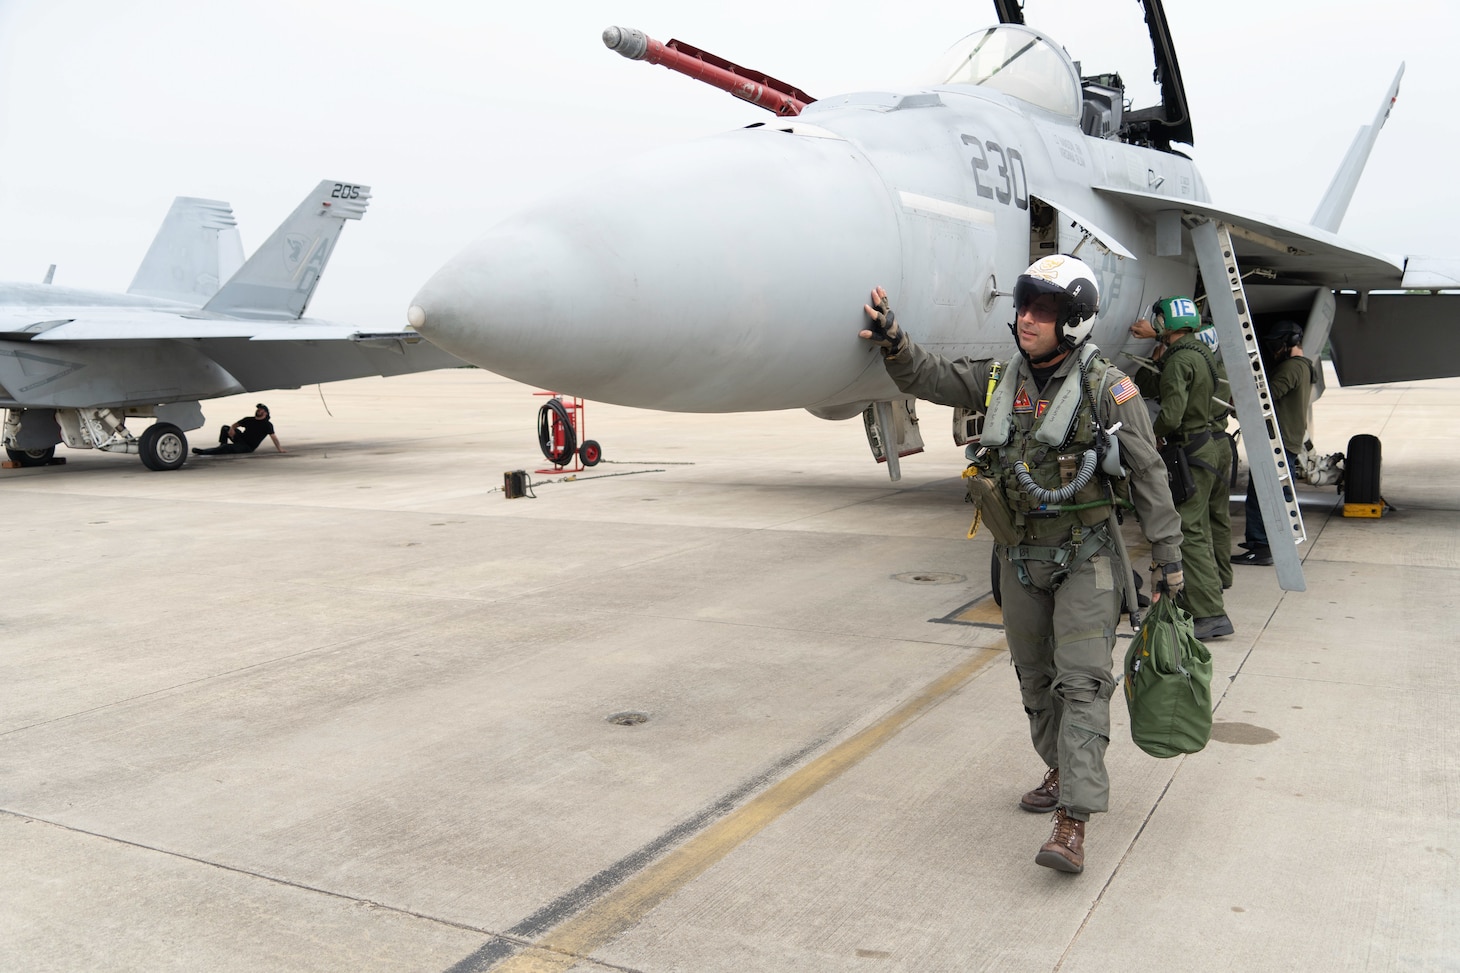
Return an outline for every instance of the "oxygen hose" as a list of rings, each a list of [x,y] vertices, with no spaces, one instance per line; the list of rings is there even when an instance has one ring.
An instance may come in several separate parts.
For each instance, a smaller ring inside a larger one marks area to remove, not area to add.
[[[1079,468],[1071,481],[1057,490],[1048,490],[1038,485],[1033,479],[1026,464],[1022,461],[1015,464],[1014,471],[1019,485],[1035,499],[1044,504],[1062,504],[1072,498],[1092,480],[1097,462],[1096,451],[1088,448],[1081,457]]]

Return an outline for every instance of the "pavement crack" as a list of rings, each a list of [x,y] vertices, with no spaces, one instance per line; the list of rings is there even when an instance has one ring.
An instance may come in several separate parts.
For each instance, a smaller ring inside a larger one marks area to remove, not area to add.
[[[175,859],[214,868],[233,874],[260,880],[275,885],[324,896],[334,899],[493,938],[509,938],[484,928],[388,904],[380,901],[352,895],[168,849],[76,827],[9,808],[0,808],[0,815],[47,826],[73,834],[82,835],[111,843],[166,856]]]

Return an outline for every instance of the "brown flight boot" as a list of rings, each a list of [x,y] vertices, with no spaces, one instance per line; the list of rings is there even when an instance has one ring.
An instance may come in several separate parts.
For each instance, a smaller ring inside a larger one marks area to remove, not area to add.
[[[1035,859],[1036,864],[1069,873],[1080,873],[1083,869],[1083,844],[1086,822],[1076,820],[1068,816],[1065,807],[1057,807],[1054,818],[1055,824],[1050,838],[1041,848]]]
[[[1048,770],[1041,785],[1023,795],[1018,804],[1024,810],[1035,813],[1049,813],[1057,807],[1059,802],[1059,769],[1055,768]]]

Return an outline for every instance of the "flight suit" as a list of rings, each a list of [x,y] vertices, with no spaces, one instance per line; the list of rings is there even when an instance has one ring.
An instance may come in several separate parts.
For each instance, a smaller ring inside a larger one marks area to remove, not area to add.
[[[1267,384],[1273,403],[1274,412],[1290,472],[1297,469],[1297,453],[1302,449],[1307,433],[1307,413],[1314,376],[1314,364],[1305,357],[1293,355],[1271,367],[1267,375]],[[1249,546],[1267,547],[1269,542],[1255,488],[1249,473],[1249,487],[1245,505],[1246,517],[1245,538]]]
[[[1122,603],[1124,570],[1107,527],[1110,496],[1128,494],[1159,564],[1180,559],[1180,527],[1144,406],[1133,383],[1097,354],[1086,364],[1090,391],[1081,397],[1069,436],[1084,443],[1094,441],[1089,399],[1099,402],[1096,420],[1107,431],[1117,422],[1121,461],[1130,474],[1120,485],[1098,471],[1091,483],[1058,511],[1043,510],[1018,483],[1015,464],[1022,461],[1032,479],[1047,490],[1061,487],[1060,450],[1035,439],[1043,419],[1053,416],[1068,383],[1071,395],[1079,394],[1081,348],[1067,355],[1042,389],[1038,388],[1026,360],[1016,352],[986,404],[993,359],[943,359],[908,341],[905,349],[884,361],[889,375],[903,391],[936,403],[990,413],[982,437],[989,443],[1007,437],[983,456],[1007,495],[1020,544],[998,544],[1003,620],[1035,749],[1048,767],[1060,770],[1060,803],[1076,821],[1107,809],[1109,788],[1104,756],[1110,733],[1109,702],[1115,686],[1111,660]]]
[[[1214,504],[1212,509],[1211,526],[1213,552],[1216,558],[1218,575],[1223,589],[1230,588],[1234,582],[1231,557],[1231,517],[1230,499],[1228,505]],[[1221,357],[1215,329],[1210,324],[1194,335],[1212,351],[1216,360],[1218,398],[1228,401],[1233,397],[1224,362]],[[1213,424],[1214,434],[1219,432],[1227,436],[1229,462],[1233,468],[1229,471],[1227,487],[1235,485],[1232,478],[1235,473],[1236,457],[1235,442],[1227,433],[1227,414],[1223,413]],[[1146,386],[1142,383],[1142,394],[1155,398],[1156,392],[1146,392]],[[1141,370],[1140,378],[1146,378],[1151,373]]]
[[[1206,345],[1188,333],[1170,345],[1161,360],[1155,391],[1161,407],[1152,424],[1154,433],[1168,442],[1185,448],[1196,489],[1194,494],[1176,508],[1181,519],[1184,580],[1183,605],[1196,619],[1226,614],[1221,591],[1224,580],[1217,558],[1229,559],[1231,450],[1225,435],[1227,410],[1213,399],[1219,395],[1218,366]],[[1225,524],[1224,547],[1216,548],[1214,524]],[[1152,387],[1149,372],[1138,380],[1144,392]]]
[[[1213,423],[1213,433],[1222,433],[1227,448],[1229,469],[1226,481],[1217,488],[1227,499],[1227,503],[1213,503],[1211,511],[1211,528],[1213,553],[1216,560],[1219,579],[1222,589],[1230,588],[1234,582],[1231,558],[1231,518],[1230,489],[1234,484],[1236,457],[1235,443],[1228,431],[1228,414],[1224,411]],[[1224,363],[1219,357],[1215,363],[1219,379],[1217,397],[1229,402],[1233,396]]]

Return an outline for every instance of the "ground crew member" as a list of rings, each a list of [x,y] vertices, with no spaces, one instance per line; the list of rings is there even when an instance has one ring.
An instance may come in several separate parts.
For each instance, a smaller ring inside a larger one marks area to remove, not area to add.
[[[1234,578],[1232,568],[1230,502],[1227,506],[1214,505],[1211,522],[1212,547],[1222,590],[1231,589]],[[1208,324],[1196,332],[1195,337],[1206,344],[1215,356],[1219,389],[1218,398],[1230,404],[1231,388],[1214,326]],[[1148,371],[1152,376],[1160,373],[1156,365],[1166,346],[1157,343],[1152,362],[1136,358],[1145,367],[1135,376],[1139,385]],[[1132,336],[1144,339],[1153,339],[1157,335],[1147,319],[1141,318],[1131,328]],[[1227,487],[1235,487],[1236,465],[1236,442],[1229,434],[1227,441],[1229,445],[1231,467]],[[1221,430],[1225,433],[1225,419]]]
[[[1216,339],[1216,328],[1208,324],[1196,333],[1197,340],[1211,349],[1216,358],[1216,397],[1222,400],[1223,409],[1222,418],[1212,423],[1213,433],[1221,432],[1231,453],[1231,467],[1226,474],[1226,486],[1237,486],[1237,441],[1226,432],[1226,418],[1238,414],[1232,406],[1232,385],[1226,378],[1226,362],[1222,360],[1221,342]],[[1232,586],[1232,506],[1230,496],[1227,504],[1212,504],[1212,557],[1216,557],[1216,576],[1221,579],[1223,592]]]
[[[1302,449],[1306,436],[1307,414],[1314,376],[1314,364],[1304,356],[1301,344],[1304,330],[1293,321],[1281,321],[1259,341],[1270,394],[1290,475],[1297,469],[1297,452]],[[1273,560],[1251,471],[1245,506],[1245,552],[1231,556],[1233,563],[1255,565],[1273,565]]]
[[[1034,747],[1048,769],[1041,784],[1023,796],[1019,807],[1032,812],[1054,812],[1054,831],[1036,855],[1037,864],[1076,874],[1083,869],[1085,828],[1091,814],[1107,810],[1109,787],[1104,757],[1109,738],[1109,701],[1115,687],[1111,657],[1125,589],[1131,607],[1137,602],[1114,511],[1116,504],[1133,505],[1152,547],[1152,584],[1158,594],[1175,597],[1181,591],[1180,527],[1138,388],[1088,342],[1098,308],[1098,290],[1092,269],[1069,255],[1052,255],[1033,263],[1015,284],[1017,355],[1004,367],[990,359],[946,360],[915,345],[897,324],[884,289],[877,286],[865,311],[872,323],[859,335],[881,346],[888,374],[904,392],[938,403],[986,413],[981,449],[965,476],[995,539],[1000,565],[1003,619]]]
[[[1135,378],[1142,394],[1159,400],[1159,411],[1152,423],[1154,434],[1184,453],[1194,487],[1190,495],[1174,496],[1182,530],[1181,551],[1186,582],[1182,606],[1193,615],[1195,636],[1203,641],[1233,634],[1233,626],[1225,611],[1222,593],[1223,580],[1217,558],[1227,559],[1229,547],[1214,548],[1214,523],[1223,525],[1223,544],[1230,544],[1230,499],[1228,485],[1233,454],[1225,431],[1228,413],[1218,364],[1208,345],[1194,335],[1203,327],[1195,303],[1185,296],[1159,299],[1151,307],[1151,319],[1139,319],[1130,330],[1135,337],[1154,337],[1159,341],[1156,354],[1160,372],[1140,371]]]

